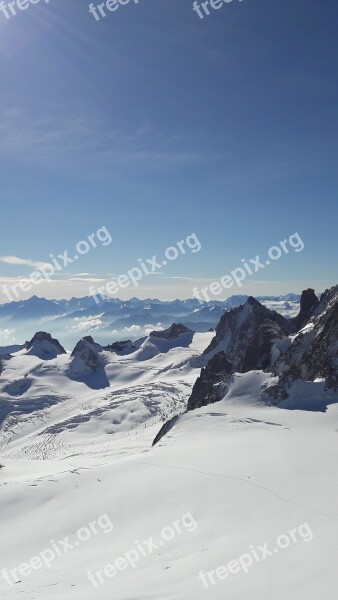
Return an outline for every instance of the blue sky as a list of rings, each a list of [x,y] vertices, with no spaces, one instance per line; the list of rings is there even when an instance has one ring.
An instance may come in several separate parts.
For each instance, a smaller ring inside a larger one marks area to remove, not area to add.
[[[0,283],[12,283],[30,274],[35,263],[48,262],[50,255],[73,249],[77,242],[104,225],[113,237],[110,245],[97,247],[57,275],[52,284],[42,283],[28,295],[63,297],[87,294],[90,281],[103,282],[137,265],[138,258],[149,259],[194,232],[202,244],[201,251],[180,256],[157,275],[144,278],[137,289],[124,289],[120,297],[190,298],[193,287],[206,285],[241,265],[241,259],[267,254],[268,248],[298,231],[304,243],[304,251],[283,256],[264,271],[247,278],[241,288],[224,291],[223,298],[233,293],[276,294],[299,290],[310,285],[320,290],[337,283],[337,202],[338,48],[337,37],[338,7],[336,1],[292,0],[235,0],[201,20],[192,9],[192,0],[145,0],[122,7],[97,23],[89,12],[87,0],[43,0],[7,20],[0,13],[0,160],[1,188]],[[22,260],[5,260],[9,256]]]

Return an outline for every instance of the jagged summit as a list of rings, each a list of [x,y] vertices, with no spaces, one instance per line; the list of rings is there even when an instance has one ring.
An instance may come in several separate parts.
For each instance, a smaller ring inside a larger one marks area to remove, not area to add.
[[[250,296],[244,304],[225,313],[221,318],[216,328],[216,334],[207,349],[204,351],[203,356],[210,360],[215,353],[222,351],[226,353],[228,358],[234,365],[237,369],[241,369],[241,362],[245,357],[245,352],[249,341],[257,332],[260,326],[265,322],[275,323],[278,328],[278,337],[282,333],[286,335],[291,331],[291,322],[278,313],[267,308],[254,298]]]
[[[285,399],[288,395],[288,391],[297,379],[309,381],[323,380],[327,389],[338,390],[338,285],[323,293],[320,302],[314,302],[310,311],[311,317],[305,323],[284,354],[280,356],[274,368],[274,373],[279,376],[279,383],[270,390],[270,395],[276,400],[281,397]]]
[[[137,354],[137,360],[146,360],[157,355],[167,353],[175,348],[188,348],[192,342],[195,332],[187,327],[179,323],[173,323],[169,328],[159,331],[153,331],[146,337],[139,340],[140,344]]]
[[[150,333],[150,337],[154,337],[164,339],[171,340],[186,334],[191,334],[195,332],[182,324],[178,323],[173,323],[170,327],[162,331],[153,331]]]
[[[25,342],[24,346],[27,350],[27,354],[36,356],[42,359],[48,360],[54,358],[60,354],[66,354],[66,351],[61,345],[57,339],[52,338],[51,334],[42,331],[36,333],[30,341]]]
[[[118,341],[103,347],[103,349],[107,351],[117,353],[115,354],[123,355],[132,353],[136,349],[136,345],[130,340],[121,340],[123,341]]]
[[[103,349],[101,345],[95,342],[90,335],[82,338],[76,345],[71,355],[72,359],[68,371],[68,376],[72,379],[84,382],[90,387],[94,389],[99,389],[109,387],[109,383],[105,371],[105,362],[104,357],[102,354]]]
[[[292,327],[291,322],[276,312],[268,309],[253,297],[249,297],[244,304],[224,314],[221,319],[216,329],[216,334],[209,346],[204,352],[202,356],[205,365],[193,388],[188,404],[188,410],[219,400],[215,387],[221,381],[234,372],[245,372],[249,370],[271,368],[280,355],[281,350],[285,344]]]
[[[323,382],[326,389],[337,392],[338,388],[338,285],[324,292],[319,301],[312,287],[302,292],[299,316],[289,320],[274,311],[268,309],[253,297],[249,297],[244,304],[225,313],[217,326],[215,336],[201,357],[203,367],[199,376],[195,383],[187,405],[188,412],[224,398],[225,383],[236,373],[246,373],[257,370],[271,373],[273,383],[266,390],[266,397],[277,404],[287,398],[292,387],[296,381],[311,382]],[[168,429],[164,426],[161,434],[165,434]]]
[[[93,347],[93,349],[97,352],[103,348],[99,345],[101,344],[96,343],[92,337],[93,336],[87,335],[89,336],[85,336],[77,343],[72,352],[71,355],[73,357],[78,353],[83,351],[84,349]]]
[[[313,314],[319,305],[319,301],[315,292],[313,288],[309,288],[302,292],[300,303],[300,311],[295,321],[296,325],[296,331],[300,330],[310,318]]]
[[[256,304],[260,304],[257,299],[252,296],[249,296],[246,301],[246,303],[247,303],[252,306],[255,306]]]
[[[72,373],[81,376],[96,371],[103,368],[103,363],[99,354],[102,349],[102,347],[93,340],[92,336],[85,336],[77,343],[71,354],[73,359],[71,366]]]

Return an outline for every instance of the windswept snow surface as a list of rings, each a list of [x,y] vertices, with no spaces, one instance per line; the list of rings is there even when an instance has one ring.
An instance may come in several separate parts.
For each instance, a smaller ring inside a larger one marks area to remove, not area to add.
[[[338,596],[337,567],[338,508],[337,503],[337,455],[338,411],[337,399],[324,392],[321,382],[296,389],[287,407],[266,406],[260,395],[265,386],[274,382],[271,376],[260,371],[234,376],[222,401],[183,415],[155,448],[150,445],[159,429],[161,419],[183,410],[187,397],[198,372],[187,361],[208,346],[211,334],[196,334],[190,347],[172,349],[142,361],[139,355],[107,356],[106,372],[111,387],[97,391],[65,377],[69,356],[59,356],[47,364],[20,351],[6,365],[1,377],[1,404],[16,410],[4,418],[0,456],[0,500],[1,532],[0,573],[0,598],[12,599],[59,600],[186,600],[211,598],[217,600],[335,600]],[[257,557],[247,569],[233,565],[225,580],[217,578],[216,569],[234,559],[244,565],[255,548]],[[98,528],[87,537],[83,532],[103,515],[114,527]],[[306,410],[299,410],[296,400],[310,392],[314,398]],[[201,570],[215,572],[208,589],[198,577]],[[21,393],[19,381],[30,379],[29,391]],[[17,576],[21,565],[19,583],[5,577],[12,569]],[[4,379],[13,386],[11,394],[3,389]],[[94,576],[95,588],[88,578],[89,570]],[[32,561],[36,568],[21,566]],[[114,569],[105,567],[110,563],[120,566]],[[43,554],[45,561],[33,560]]]

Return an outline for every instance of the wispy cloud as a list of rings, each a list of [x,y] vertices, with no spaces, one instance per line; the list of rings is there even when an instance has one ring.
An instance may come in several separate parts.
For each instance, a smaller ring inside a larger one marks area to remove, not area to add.
[[[72,330],[81,331],[89,331],[94,330],[100,328],[103,324],[102,320],[100,318],[90,317],[87,318],[85,317],[81,318],[76,318],[74,319],[76,323],[76,324],[71,327]]]
[[[14,342],[16,338],[11,335],[16,332],[15,331],[14,329],[0,329],[0,340],[6,341],[6,342],[10,340],[10,341]],[[13,337],[10,337],[11,336]]]
[[[141,327],[138,325],[134,324],[129,327],[127,326],[123,329],[128,333],[135,333],[141,330]]]
[[[200,280],[201,278],[201,277],[183,276],[164,276],[164,279],[168,279],[184,280],[189,281]],[[213,280],[211,279],[210,279],[211,281]]]
[[[71,281],[80,281],[90,283],[94,282],[95,283],[105,282],[107,280],[104,278],[86,277],[72,277],[68,280]]]
[[[26,259],[14,256],[4,256],[0,257],[0,262],[4,264],[19,266],[25,266],[33,268],[41,269],[47,266],[47,263],[46,263],[39,261],[35,261],[31,259]]]
[[[142,124],[130,132],[117,128],[110,127],[94,114],[86,114],[62,116],[50,113],[48,117],[33,116],[21,108],[4,109],[0,108],[0,131],[1,147],[0,151],[3,155],[31,163],[44,163],[53,160],[54,164],[66,166],[77,162],[81,167],[86,160],[93,166],[94,162],[102,168],[116,166],[120,168],[124,166],[139,165],[146,168],[150,165],[154,167],[169,168],[184,166],[191,166],[222,159],[218,152],[214,151],[207,140],[192,139],[188,136],[155,132],[149,124]]]
[[[158,322],[157,325],[148,324],[144,325],[144,330],[146,335],[150,335],[151,332],[155,330],[157,331],[161,331],[164,329],[161,322]]]

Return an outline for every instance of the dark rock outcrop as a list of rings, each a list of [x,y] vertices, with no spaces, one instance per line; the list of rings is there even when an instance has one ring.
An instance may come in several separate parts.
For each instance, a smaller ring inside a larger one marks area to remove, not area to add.
[[[295,321],[295,330],[298,331],[307,323],[319,305],[319,301],[315,293],[314,289],[309,288],[302,292],[300,303],[300,311]]]
[[[85,348],[89,346],[93,346],[97,351],[102,349],[101,345],[95,342],[92,336],[85,336],[77,343],[73,350],[71,354],[71,356],[75,356],[76,353],[80,352]]]
[[[222,348],[223,353],[215,364],[210,360],[195,385],[191,397],[188,402],[188,410],[193,407],[202,406],[220,398],[214,387],[220,380],[221,366],[218,362],[223,362],[225,375],[236,372],[245,372],[257,369],[270,371],[279,377],[279,382],[267,391],[274,399],[287,397],[290,386],[298,379],[309,381],[324,379],[326,387],[337,389],[338,383],[338,285],[324,293],[319,301],[313,289],[310,288],[302,292],[299,316],[292,320],[288,320],[263,306],[253,298],[249,297],[245,305],[224,314],[216,330],[216,336],[203,354],[207,359]],[[296,337],[286,337],[297,331]]]
[[[244,372],[257,369],[264,370],[271,368],[278,358],[281,352],[278,341],[282,341],[287,338],[278,324],[268,320],[261,325],[253,336],[247,347],[241,370]]]
[[[95,342],[91,336],[84,336],[76,345],[71,355],[73,359],[71,366],[81,372],[82,369],[93,371],[96,371],[103,368],[104,365],[99,353],[102,349],[100,345]]]
[[[103,349],[112,352],[124,354],[124,353],[128,353],[133,352],[136,348],[135,344],[130,340],[122,340],[124,341],[120,341],[114,342],[115,343],[103,347]]]
[[[30,341],[25,342],[24,346],[27,350],[27,354],[34,355],[42,359],[46,360],[54,358],[61,354],[66,354],[66,350],[60,344],[57,339],[52,338],[51,334],[44,332],[37,332]]]
[[[277,383],[266,389],[264,393],[269,401],[277,403],[288,397],[290,387],[298,380],[313,382],[317,380],[324,381],[327,389],[338,391],[338,285],[323,294],[319,301],[312,289],[305,290],[302,294],[300,312],[296,319],[288,320],[277,313],[266,308],[250,296],[245,304],[223,315],[216,329],[216,334],[208,348],[202,354],[201,361],[204,366],[193,388],[187,407],[188,411],[201,407],[220,400],[226,395],[228,387],[231,383],[233,373],[239,372],[243,373],[254,370],[266,370],[278,377]],[[167,432],[165,424],[156,439],[160,439]]]
[[[213,356],[205,368],[202,368],[201,373],[194,385],[191,396],[188,401],[187,411],[189,411],[211,403],[217,401],[218,399],[214,386],[225,379],[232,371],[232,364],[227,359],[225,353],[222,351]]]
[[[235,372],[244,372],[248,370],[270,368],[279,356],[278,343],[286,337],[291,328],[290,322],[281,315],[268,309],[252,297],[249,297],[244,305],[233,309],[223,315],[216,329],[216,334],[209,346],[202,355],[202,360],[208,360],[195,384],[188,402],[188,411],[218,400],[218,393],[214,386],[222,381],[229,375]]]
[[[68,371],[69,378],[77,381],[81,381],[93,389],[102,389],[110,386],[110,384],[105,371],[105,363],[104,356],[101,354],[103,349],[100,344],[96,343],[91,336],[86,336],[77,343],[71,355],[72,359]]]
[[[179,418],[178,414],[169,420],[163,425],[153,441],[152,446],[155,446],[175,425]]]
[[[222,317],[216,329],[216,334],[209,346],[202,355],[209,360],[214,354],[222,350],[225,352],[228,361],[232,362],[233,370],[242,371],[248,347],[256,335],[260,327],[266,322],[275,323],[278,327],[278,338],[281,332],[285,335],[289,335],[291,328],[291,322],[278,313],[270,310],[252,297],[249,297],[245,304],[226,313]]]
[[[186,334],[190,334],[194,333],[192,330],[182,324],[178,323],[173,323],[170,327],[164,330],[160,331],[151,331],[149,338],[154,337],[162,339],[171,340]]]
[[[325,292],[314,309],[314,315],[293,340],[286,352],[281,355],[272,372],[279,376],[279,383],[266,391],[274,400],[287,397],[289,388],[298,379],[307,381],[324,380],[326,388],[337,390],[338,386],[338,285]]]

